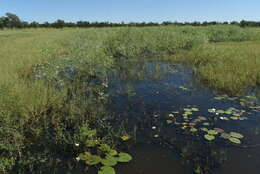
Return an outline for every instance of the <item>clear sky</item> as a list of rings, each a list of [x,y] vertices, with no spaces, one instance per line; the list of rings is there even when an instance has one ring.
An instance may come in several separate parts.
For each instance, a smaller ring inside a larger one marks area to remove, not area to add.
[[[156,22],[167,21],[178,21],[182,22],[187,21],[231,21],[235,20],[239,21],[243,19],[250,20],[260,21],[260,0],[0,0],[0,16],[3,16],[7,12],[11,12],[16,14],[24,20],[29,21],[35,21],[42,22],[47,21],[52,22],[57,19],[62,19],[66,21],[73,21],[85,20],[89,21],[132,22],[139,22],[143,21],[147,22],[152,21]]]

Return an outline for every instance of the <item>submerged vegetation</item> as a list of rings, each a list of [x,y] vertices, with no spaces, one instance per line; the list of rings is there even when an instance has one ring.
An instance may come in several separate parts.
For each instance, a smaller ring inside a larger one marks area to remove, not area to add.
[[[110,95],[109,91],[111,74],[123,69],[128,78],[137,81],[143,80],[148,73],[141,68],[138,73],[130,71],[132,67],[141,67],[143,59],[150,60],[156,59],[187,63],[192,69],[198,79],[209,87],[234,95],[234,100],[239,100],[240,104],[258,112],[260,108],[256,98],[243,99],[238,97],[250,91],[255,90],[260,84],[260,53],[258,47],[260,43],[260,30],[235,26],[185,27],[156,27],[132,28],[70,29],[6,30],[0,31],[0,164],[0,173],[29,173],[53,171],[60,172],[59,166],[71,171],[80,165],[86,171],[88,167],[95,166],[100,174],[115,174],[114,166],[119,162],[128,162],[133,158],[128,154],[129,144],[133,143],[136,129],[132,130],[128,128],[126,120],[120,119],[110,111],[108,103]],[[197,133],[202,134],[201,137],[211,142],[219,137],[227,140],[234,144],[241,144],[244,137],[241,133],[233,131],[226,132],[221,128],[215,126],[212,122],[248,120],[243,114],[247,111],[230,108],[225,110],[207,108],[209,113],[213,115],[211,119],[202,116],[190,117],[201,109],[194,106],[173,112],[166,121],[167,125],[175,124],[197,137]],[[216,100],[233,99],[227,96],[218,96]],[[201,165],[193,167],[200,171],[207,172]],[[178,86],[181,91],[189,92],[188,87]],[[129,86],[127,95],[134,96],[135,94]],[[156,133],[152,136],[160,140],[160,135]],[[174,118],[182,111],[181,118]],[[151,130],[156,130],[157,126],[153,126]],[[172,70],[172,74],[177,72]]]

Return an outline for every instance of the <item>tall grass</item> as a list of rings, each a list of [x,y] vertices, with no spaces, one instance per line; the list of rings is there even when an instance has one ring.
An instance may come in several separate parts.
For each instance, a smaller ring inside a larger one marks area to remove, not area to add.
[[[189,62],[192,66],[199,78],[206,82],[211,86],[219,89],[234,92],[240,91],[247,86],[257,86],[260,82],[259,61],[259,41],[241,42],[248,40],[258,40],[260,35],[256,29],[244,29],[232,26],[224,27],[217,26],[215,27],[154,27],[134,28],[74,29],[66,29],[8,30],[0,31],[0,159],[0,172],[8,172],[18,166],[25,166],[34,169],[41,164],[47,165],[51,162],[54,151],[63,153],[70,149],[69,153],[64,153],[71,158],[77,150],[72,144],[82,141],[80,131],[84,127],[98,130],[100,139],[113,145],[113,137],[117,131],[111,131],[110,127],[105,124],[103,118],[108,116],[105,108],[106,104],[104,92],[107,80],[107,72],[116,66],[117,60],[133,59],[137,60],[141,57],[167,57],[175,54],[174,60]],[[41,149],[41,151],[30,152],[35,148]],[[88,150],[87,146],[82,146],[82,150]],[[225,42],[216,44],[209,42]],[[24,169],[18,169],[22,174]]]

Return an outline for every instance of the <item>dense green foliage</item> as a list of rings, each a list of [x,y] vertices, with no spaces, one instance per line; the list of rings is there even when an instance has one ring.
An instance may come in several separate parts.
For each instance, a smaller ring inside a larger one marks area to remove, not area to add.
[[[170,56],[170,60],[176,60],[190,63],[199,77],[213,87],[231,92],[241,91],[246,85],[255,86],[260,83],[259,60],[258,42],[259,36],[258,30],[249,28],[241,28],[237,26],[187,27],[160,27],[131,28],[131,27],[94,29],[72,29],[54,30],[50,29],[28,30],[6,30],[0,31],[0,131],[0,172],[12,171],[17,173],[40,171],[48,167],[59,166],[61,161],[67,161],[73,166],[78,163],[75,158],[80,154],[89,153],[101,144],[105,144],[114,149],[120,148],[116,145],[121,141],[119,137],[124,135],[121,130],[111,125],[112,116],[106,111],[107,93],[106,89],[108,84],[107,79],[108,72],[114,69],[120,60],[138,59],[142,57],[152,58],[166,58]],[[96,131],[95,138],[87,139],[99,143],[94,146],[90,147],[85,135],[94,130]],[[7,16],[9,24],[19,22],[19,18],[11,15]],[[57,26],[64,24],[61,20]],[[211,43],[224,41],[227,43]],[[228,43],[231,41],[240,43]],[[245,43],[241,41],[250,41]]]

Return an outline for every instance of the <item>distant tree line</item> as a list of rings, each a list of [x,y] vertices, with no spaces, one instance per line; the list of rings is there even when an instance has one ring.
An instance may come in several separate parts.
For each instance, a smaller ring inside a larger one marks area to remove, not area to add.
[[[208,22],[207,21],[203,22],[176,22],[166,21],[161,23],[149,22],[132,22],[128,23],[120,22],[122,23],[102,22],[90,22],[86,21],[70,22],[66,22],[63,20],[59,19],[56,21],[52,23],[47,22],[41,23],[35,22],[37,21],[30,22],[22,21],[16,14],[10,13],[6,13],[5,16],[0,17],[0,29],[7,28],[53,28],[74,27],[110,27],[131,26],[141,27],[148,26],[165,26],[169,25],[184,26],[199,26],[220,25],[235,25],[243,27],[260,27],[260,22],[252,21],[247,21],[243,20],[239,22],[235,21],[231,22],[218,22],[214,21]]]

